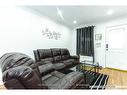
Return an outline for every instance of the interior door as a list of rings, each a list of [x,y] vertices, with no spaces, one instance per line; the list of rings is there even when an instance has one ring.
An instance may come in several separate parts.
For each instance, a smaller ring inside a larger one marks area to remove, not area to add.
[[[127,70],[127,25],[118,25],[120,26],[107,27],[106,30],[106,67],[114,68],[119,69],[123,69]]]

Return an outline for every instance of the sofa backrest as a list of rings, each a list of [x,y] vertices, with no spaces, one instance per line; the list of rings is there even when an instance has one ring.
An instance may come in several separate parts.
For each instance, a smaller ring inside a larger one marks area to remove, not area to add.
[[[69,51],[67,50],[69,49],[63,48],[52,48],[50,49],[40,49],[34,50],[35,59],[37,62],[41,61],[42,63],[46,61],[50,61],[54,63],[55,62],[57,62],[63,60],[69,59],[70,55]]]
[[[53,57],[53,61],[56,62],[61,61],[61,53],[59,48],[53,48],[55,49],[51,49]]]
[[[34,88],[39,88],[37,87],[41,88],[41,82],[42,82],[40,78],[40,73],[38,69],[38,67],[35,63],[33,59],[32,59],[28,56],[24,54],[20,53],[7,53],[3,55],[0,59],[0,65],[2,69],[3,77],[3,81],[6,82],[12,79],[16,79],[19,80],[22,85],[26,87],[24,88],[29,88],[33,87]],[[35,84],[31,84],[32,80],[38,84],[38,86]],[[27,78],[27,80],[24,79]]]
[[[2,70],[3,73],[4,71],[9,69],[12,68],[23,65],[26,66],[30,66],[34,71],[35,69],[35,71],[40,77],[40,74],[38,68],[38,67],[35,63],[35,61],[28,56],[24,54],[20,53],[12,52],[14,53],[7,53],[3,55],[0,59],[0,63]]]
[[[17,53],[15,52],[13,53],[7,53],[3,55],[0,59],[0,64],[1,62],[0,66],[1,64],[2,72],[3,72],[8,69],[22,65],[31,66],[34,64],[34,60],[27,56],[27,55],[21,53]]]
[[[60,49],[61,53],[61,59],[64,60],[68,59],[70,57],[70,53],[69,53],[68,49]]]
[[[39,61],[46,62],[44,61],[49,61],[53,62],[53,58],[52,53],[50,49],[38,49],[37,52],[38,50],[39,60]]]

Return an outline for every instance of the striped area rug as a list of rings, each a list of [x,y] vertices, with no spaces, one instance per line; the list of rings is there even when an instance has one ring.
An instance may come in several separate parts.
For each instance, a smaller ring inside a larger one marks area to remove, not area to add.
[[[86,75],[86,84],[88,84],[87,89],[105,89],[106,87],[109,76],[104,74],[94,72],[90,71],[84,71],[84,75]]]

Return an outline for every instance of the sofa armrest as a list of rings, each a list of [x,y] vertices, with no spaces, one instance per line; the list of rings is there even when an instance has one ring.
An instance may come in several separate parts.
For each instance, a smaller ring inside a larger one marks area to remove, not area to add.
[[[19,84],[17,86],[20,85],[21,86],[22,85],[25,87],[23,88],[32,89],[37,89],[38,87],[38,89],[42,88],[42,83],[38,75],[28,66],[17,66],[19,67],[15,67],[7,70],[3,72],[3,82],[6,82],[6,84],[4,85],[8,85],[8,88],[13,85],[13,82],[10,86],[9,84],[10,82],[7,84],[7,81],[13,80],[17,80],[17,83],[19,80]],[[15,81],[14,84],[15,86]],[[15,87],[16,89],[16,85]],[[17,88],[18,90],[18,87]]]
[[[75,59],[79,59],[81,57],[74,55],[72,56],[71,54],[70,58]]]
[[[4,81],[4,86],[8,89],[25,89],[25,87],[16,79],[12,79],[10,80],[9,80],[5,82]]]
[[[34,56],[36,62],[40,60],[38,50],[33,50]]]

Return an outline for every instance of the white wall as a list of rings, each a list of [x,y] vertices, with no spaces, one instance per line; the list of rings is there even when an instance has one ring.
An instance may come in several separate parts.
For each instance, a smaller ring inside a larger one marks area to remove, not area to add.
[[[95,25],[96,26],[95,29],[95,34],[102,34],[102,40],[98,42],[102,43],[101,44],[101,47],[98,48],[95,46],[95,62],[99,62],[100,65],[104,67],[105,67],[105,63],[106,65],[105,60],[106,60],[105,57],[105,35],[106,27],[119,25],[126,24],[127,24],[127,16],[125,17],[121,17],[113,20],[102,22],[89,23],[79,26],[80,27],[91,25]],[[76,52],[76,31],[77,30],[73,29],[73,41],[72,39],[73,43],[73,46],[72,44],[73,50],[74,55]],[[127,67],[125,68],[119,68],[118,66],[118,69],[122,69],[126,70]],[[124,66],[127,66],[126,63],[124,63]],[[95,41],[95,45],[97,43],[97,41]]]
[[[32,11],[25,10],[25,8],[15,7],[3,7],[5,8],[0,8],[0,32],[1,30],[0,39],[1,46],[0,51],[0,56],[7,52],[12,52],[16,51],[19,52],[23,52],[33,57],[33,49],[42,48],[60,47],[66,47],[70,49],[71,33],[70,29],[53,21],[50,19],[43,16],[41,16],[41,17],[33,13],[32,12]],[[53,31],[59,32],[62,34],[61,38],[57,40],[53,39],[49,39],[46,37],[42,35],[42,29],[44,29],[46,27]]]
[[[19,52],[24,53],[30,56],[30,57],[34,58],[33,54],[33,50],[40,48],[40,49],[45,48],[50,48],[61,47],[70,49],[71,44],[71,33],[72,31],[67,27],[58,23],[57,23],[50,19],[44,16],[40,16],[31,11],[27,10],[26,8],[18,7],[0,7],[0,55],[1,57],[4,53],[11,52]],[[53,39],[49,39],[46,37],[42,35],[42,29],[45,29],[43,28],[48,28],[53,31],[55,31],[61,33],[61,38],[57,40]],[[0,81],[1,79],[1,74],[0,76]]]

